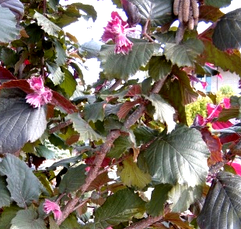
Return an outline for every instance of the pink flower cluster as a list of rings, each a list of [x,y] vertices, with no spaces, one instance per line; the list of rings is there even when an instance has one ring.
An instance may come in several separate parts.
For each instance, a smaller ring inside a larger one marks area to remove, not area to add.
[[[56,220],[58,220],[62,217],[62,213],[59,205],[55,202],[51,201],[47,199],[46,199],[43,205],[44,211],[46,214],[50,214],[48,213],[53,212],[54,216],[55,221]]]
[[[123,54],[128,54],[129,52],[132,48],[133,44],[126,36],[127,32],[131,30],[129,27],[127,22],[123,21],[119,14],[116,12],[112,12],[111,15],[111,21],[109,21],[107,25],[104,29],[105,29],[103,36],[102,34],[102,39],[105,43],[106,42],[110,40],[113,40],[116,45],[115,48],[115,53],[118,54],[122,53]]]
[[[32,78],[28,80],[30,87],[34,92],[27,95],[26,98],[26,102],[33,106],[35,108],[37,108],[45,104],[49,103],[52,99],[52,93],[50,89],[45,87],[43,81],[41,77],[32,77]]]

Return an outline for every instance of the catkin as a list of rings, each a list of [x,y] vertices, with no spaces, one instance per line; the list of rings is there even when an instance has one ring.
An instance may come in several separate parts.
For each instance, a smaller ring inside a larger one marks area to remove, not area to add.
[[[191,0],[192,9],[193,13],[193,18],[195,19],[199,17],[199,10],[198,5],[196,1],[197,0]]]
[[[196,26],[197,26],[199,17],[199,6],[197,2],[197,0],[174,0],[173,5],[173,11],[174,15],[178,16],[178,20],[182,23],[186,24],[190,30],[193,30],[195,25]]]
[[[179,6],[181,2],[181,0],[174,0],[173,7],[173,12],[175,16],[176,14],[176,17],[179,13]]]
[[[190,6],[190,0],[183,0],[182,15],[183,13],[183,22],[188,22],[189,18]]]

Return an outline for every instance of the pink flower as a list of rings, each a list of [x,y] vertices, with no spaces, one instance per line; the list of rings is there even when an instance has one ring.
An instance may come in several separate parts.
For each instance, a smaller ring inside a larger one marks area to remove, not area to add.
[[[50,89],[45,87],[44,86],[43,81],[41,77],[32,77],[32,78],[28,80],[28,82],[30,86],[30,88],[34,90],[34,92],[27,95],[26,98],[26,102],[33,106],[35,108],[37,108],[48,103],[52,100],[52,93]]]
[[[115,49],[115,53],[117,54],[121,53],[124,54],[128,54],[129,52],[132,48],[133,44],[126,36],[127,32],[131,30],[132,29],[128,28],[128,23],[122,20],[122,19],[117,12],[112,12],[111,15],[111,21],[109,21],[107,25],[104,29],[105,29],[104,34],[102,35],[102,39],[105,43],[106,42],[110,40],[113,40],[116,45]]]
[[[56,220],[59,220],[61,218],[62,214],[60,207],[56,202],[53,202],[47,199],[45,199],[45,201],[43,205],[44,211],[46,214],[50,214],[48,213],[53,212],[54,216],[55,221]]]
[[[28,82],[31,88],[31,89],[36,90],[42,90],[40,89],[44,88],[44,86],[43,81],[41,77],[33,77],[30,79],[28,79]]]

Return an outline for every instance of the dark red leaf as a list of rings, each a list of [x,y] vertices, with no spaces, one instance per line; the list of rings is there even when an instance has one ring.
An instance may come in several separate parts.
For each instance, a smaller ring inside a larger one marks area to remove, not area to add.
[[[3,79],[9,80],[13,80],[17,79],[10,71],[3,67],[0,67],[0,80]]]
[[[0,86],[0,90],[6,88],[18,88],[27,93],[32,93],[33,91],[30,87],[29,82],[28,84],[27,80],[23,79],[19,80],[12,80],[4,83]]]
[[[121,0],[122,5],[125,12],[128,18],[127,23],[128,21],[129,26],[132,27],[136,25],[140,22],[141,19],[138,8],[133,4],[127,0]]]
[[[131,102],[128,101],[123,104],[120,108],[120,109],[117,114],[118,118],[120,119],[124,119],[132,108],[137,104],[139,104],[141,101],[141,99],[136,100]]]
[[[217,135],[212,135],[210,131],[209,131],[207,127],[203,128],[201,130],[203,140],[205,141],[211,153],[209,163],[209,165],[212,165],[223,160],[222,157],[222,145],[220,140]]]
[[[137,95],[139,95],[143,92],[141,92],[141,87],[138,85],[133,85],[129,90],[125,96],[133,97]]]
[[[52,91],[53,95],[53,98],[51,103],[57,106],[59,106],[63,108],[66,112],[70,114],[78,111],[77,107],[73,104],[67,99],[63,96],[57,92],[56,91]]]

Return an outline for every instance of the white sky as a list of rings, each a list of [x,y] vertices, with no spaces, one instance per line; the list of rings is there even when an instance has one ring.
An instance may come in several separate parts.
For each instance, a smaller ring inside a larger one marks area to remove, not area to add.
[[[93,39],[96,41],[100,41],[102,35],[104,30],[103,27],[105,27],[110,19],[111,12],[118,9],[113,5],[111,0],[70,0],[66,1],[64,0],[60,0],[60,4],[71,4],[76,2],[80,2],[84,4],[92,4],[97,12],[97,19],[94,23],[91,19],[87,23],[86,20],[82,18],[77,22],[72,24],[64,29],[65,31],[70,33],[76,37],[80,45]],[[99,64],[95,59],[90,59],[84,64],[89,68],[88,72],[83,69],[83,74],[89,77],[85,77],[86,84],[90,84],[96,81],[100,71]],[[241,0],[232,0],[231,5],[228,7],[222,9],[223,12],[226,13],[241,7]],[[198,27],[198,31],[201,32],[206,29],[210,25],[203,22],[201,22]],[[125,13],[118,10],[123,18],[125,17]]]

